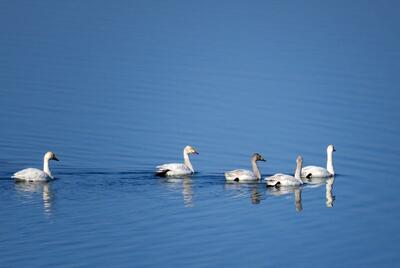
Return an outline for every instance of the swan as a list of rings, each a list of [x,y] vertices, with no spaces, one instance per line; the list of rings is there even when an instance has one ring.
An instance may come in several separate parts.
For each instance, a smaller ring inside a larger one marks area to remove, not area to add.
[[[296,166],[295,175],[293,176],[279,173],[269,177],[265,178],[265,180],[267,184],[267,186],[295,186],[302,185],[303,183],[301,179],[301,171],[303,159],[302,156],[299,155],[296,160]]]
[[[303,168],[301,173],[301,177],[306,178],[310,178],[315,177],[322,178],[334,176],[335,174],[333,162],[333,154],[336,150],[334,146],[335,145],[330,144],[327,148],[327,166],[326,168],[315,166],[307,166]]]
[[[158,176],[176,176],[189,175],[195,173],[195,172],[189,158],[189,154],[198,154],[198,153],[195,148],[189,145],[184,148],[183,152],[184,162],[183,164],[179,163],[178,163],[165,164],[157,166],[156,169],[155,174]]]
[[[253,171],[241,169],[234,170],[226,172],[225,173],[225,177],[227,181],[237,181],[235,182],[242,181],[257,181],[261,179],[261,175],[257,165],[257,161],[266,161],[260,154],[256,153],[254,153],[251,158],[251,160]]]
[[[47,181],[53,179],[54,179],[54,177],[51,172],[49,168],[49,160],[52,160],[59,161],[59,160],[54,153],[49,151],[44,156],[44,161],[43,170],[38,169],[34,168],[27,168],[17,172],[12,176],[12,178],[18,181]]]

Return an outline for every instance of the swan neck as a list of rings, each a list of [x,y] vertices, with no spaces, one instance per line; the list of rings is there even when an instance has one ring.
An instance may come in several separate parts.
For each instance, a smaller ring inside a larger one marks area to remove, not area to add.
[[[255,159],[252,159],[252,164],[253,172],[255,176],[257,179],[261,179],[261,175],[256,161]]]
[[[185,152],[183,152],[184,160],[185,167],[186,166],[190,169],[193,174],[194,172],[194,170],[189,157],[189,154]]]
[[[328,172],[332,174],[333,175],[335,175],[334,167],[333,162],[333,152],[331,151],[332,152],[327,152],[327,168]]]
[[[294,176],[296,179],[301,179],[301,174],[302,164],[301,162],[297,162],[297,163]]]
[[[49,160],[46,158],[44,158],[44,160],[43,171],[50,177],[52,177],[52,174],[49,168]]]

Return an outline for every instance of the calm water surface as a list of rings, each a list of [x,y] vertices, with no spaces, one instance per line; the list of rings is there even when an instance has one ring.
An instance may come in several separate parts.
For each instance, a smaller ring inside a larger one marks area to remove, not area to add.
[[[270,266],[399,267],[400,181],[398,177],[400,136],[399,120],[400,22],[398,2],[366,1],[325,3],[314,1],[303,3],[285,2],[253,2],[121,1],[114,3],[107,1],[40,1],[2,1],[0,8],[0,267],[266,267]],[[293,173],[297,154],[303,154],[305,164],[326,165],[326,145],[335,144],[334,162],[338,175],[332,179],[315,181],[300,188],[288,189],[266,189],[264,184],[227,184],[222,172],[236,168],[250,168],[250,155],[257,151],[268,160],[259,166],[264,176],[280,172]],[[50,164],[58,179],[48,184],[16,183],[9,178],[14,172],[27,167],[41,167],[43,154],[50,149],[62,160]],[[192,177],[169,179],[154,177],[153,170],[157,164],[182,161],[182,148],[188,144],[194,145],[201,154],[192,158],[197,173]]]

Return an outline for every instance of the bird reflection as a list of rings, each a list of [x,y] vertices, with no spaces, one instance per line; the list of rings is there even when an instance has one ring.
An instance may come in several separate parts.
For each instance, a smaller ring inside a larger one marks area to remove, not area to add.
[[[259,189],[259,184],[257,183],[242,183],[226,181],[225,184],[225,189],[230,191],[235,192],[235,196],[240,197],[247,197],[247,196],[250,191],[250,199],[252,204],[260,204],[260,203],[262,199],[262,195]]]
[[[326,186],[325,203],[327,208],[332,208],[335,200],[335,196],[333,195],[333,191],[334,177],[329,177],[331,178],[318,178],[304,179],[304,183],[306,184],[306,187],[316,188],[321,186],[324,185]]]
[[[331,208],[333,207],[334,199],[335,201],[335,196],[333,196],[333,191],[334,177],[330,177],[332,178],[327,179],[326,184],[326,206],[327,208]]]
[[[186,207],[192,207],[193,205],[193,194],[192,185],[192,181],[191,177],[187,176],[185,177],[187,178],[183,178],[183,187],[182,191],[184,203]]]
[[[295,203],[296,211],[300,212],[301,211],[303,210],[302,203],[302,196],[301,198],[302,192],[300,188],[298,188],[294,190],[295,198]]]
[[[281,186],[283,187],[268,187],[267,190],[271,195],[276,196],[283,196],[288,195],[292,193],[294,193],[295,204],[295,208],[297,212],[301,212],[303,210],[302,203],[302,190],[301,188],[297,186],[298,187],[284,186],[286,187]]]
[[[166,181],[168,187],[173,188],[177,188],[181,183],[182,185],[182,192],[183,200],[185,207],[192,207],[194,206],[193,199],[192,178],[188,175],[183,175],[185,176],[168,177],[165,179],[165,183]]]
[[[51,183],[47,182],[24,182],[20,181],[22,182],[16,182],[15,185],[16,190],[20,193],[26,197],[30,197],[31,199],[34,194],[41,194],[42,196],[43,203],[44,213],[46,216],[51,216],[52,211],[52,207],[53,195],[51,187]]]
[[[258,188],[259,187],[253,187],[251,191],[251,200],[252,204],[259,204],[261,201],[261,194]]]

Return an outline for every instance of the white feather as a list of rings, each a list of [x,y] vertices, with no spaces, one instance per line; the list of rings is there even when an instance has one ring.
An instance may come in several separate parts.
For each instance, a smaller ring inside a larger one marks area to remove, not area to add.
[[[305,178],[306,177],[313,177],[320,178],[331,177],[332,175],[326,168],[315,166],[307,166],[302,169],[301,176]]]
[[[239,180],[240,181],[255,181],[259,180],[257,178],[252,171],[248,170],[240,169],[236,169],[238,170],[234,170],[226,172],[225,171],[225,176],[226,180],[231,181]]]
[[[167,164],[161,165],[156,167],[156,173],[162,173],[166,171],[166,175],[169,176],[189,175],[193,173],[186,165],[179,163],[170,163],[172,164]]]
[[[33,168],[27,168],[25,169],[24,169],[15,173],[12,177],[13,178],[16,180],[31,181],[47,181],[53,179],[53,177],[51,177],[46,173],[43,171],[39,169]]]
[[[270,186],[274,186],[277,184],[279,184],[281,186],[296,186],[301,185],[303,184],[302,180],[290,175],[278,173],[272,176],[265,178],[266,183]]]

